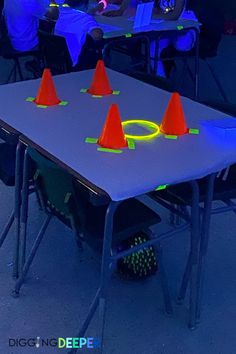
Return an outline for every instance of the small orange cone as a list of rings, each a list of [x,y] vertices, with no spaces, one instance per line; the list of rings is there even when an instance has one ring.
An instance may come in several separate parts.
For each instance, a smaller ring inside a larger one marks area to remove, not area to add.
[[[102,95],[100,96],[108,95],[113,93],[113,91],[110,86],[109,80],[107,75],[103,60],[98,60],[94,74],[92,82],[89,89],[88,88],[87,92],[93,95]]]
[[[37,96],[34,102],[39,105],[51,106],[59,104],[61,102],[57,96],[57,95],[50,69],[44,69],[44,70],[39,88],[37,95]]]
[[[119,110],[117,104],[112,104],[109,109],[105,123],[101,134],[98,141],[98,144],[105,148],[116,149],[118,149],[123,148],[128,146],[127,141],[124,134],[123,128],[121,122]]]
[[[170,99],[166,110],[160,127],[161,132],[167,135],[182,135],[188,133],[188,128],[187,128],[181,102],[179,93],[175,92],[174,92],[171,97]]]

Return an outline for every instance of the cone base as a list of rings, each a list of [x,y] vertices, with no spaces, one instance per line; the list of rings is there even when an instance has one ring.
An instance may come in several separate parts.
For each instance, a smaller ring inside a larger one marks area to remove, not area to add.
[[[163,130],[161,126],[160,127],[160,131],[162,134],[169,135],[174,135],[179,136],[184,135],[189,133],[189,129],[187,127],[186,131],[179,133],[180,132],[171,131],[167,131]]]
[[[128,142],[126,140],[123,142],[119,144],[111,144],[113,143],[109,144],[110,143],[106,144],[106,142],[103,142],[102,139],[99,138],[97,143],[102,147],[105,148],[114,149],[118,149],[127,148],[128,146]]]
[[[33,102],[38,105],[53,106],[57,105],[62,101],[58,99],[51,103],[49,103],[45,101],[45,102],[40,100],[40,101],[36,98]]]
[[[109,95],[113,93],[113,90],[109,90],[105,92],[101,92],[95,91],[94,90],[89,88],[87,91],[87,93],[92,94],[90,95],[95,95],[104,96]]]

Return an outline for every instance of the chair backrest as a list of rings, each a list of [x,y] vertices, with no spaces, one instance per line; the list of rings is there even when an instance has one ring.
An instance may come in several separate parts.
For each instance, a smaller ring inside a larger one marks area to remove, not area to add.
[[[34,149],[28,147],[27,152],[34,166],[33,167],[35,171],[34,178],[35,184],[43,205],[45,209],[48,209],[62,221],[71,227],[70,219],[71,215],[79,227],[83,231],[88,220],[87,211],[91,205],[90,201],[90,196],[88,190],[77,182],[70,173],[60,167],[56,164],[46,158]]]
[[[4,55],[3,56],[9,52],[10,52],[13,50],[8,34],[8,32],[4,16],[3,16],[1,12],[0,21],[0,55]]]
[[[194,11],[200,23],[202,24],[200,34],[200,56],[203,58],[212,57],[217,55],[218,47],[221,40],[224,26],[224,5],[222,0],[201,0],[197,1],[195,0],[188,0],[188,8]]]
[[[65,198],[69,196],[69,194],[73,194],[73,186],[72,179],[71,175],[59,167],[54,163],[47,159],[35,150],[31,148],[27,148],[27,152],[33,162],[35,171],[34,178],[35,183],[38,190],[42,199],[43,204],[45,208],[49,208],[53,211],[69,216],[70,212],[68,206],[65,202]]]
[[[65,38],[57,35],[39,30],[39,36],[40,50],[44,59],[45,66],[51,69],[53,74],[58,74],[67,73],[72,70],[72,63],[66,42]]]

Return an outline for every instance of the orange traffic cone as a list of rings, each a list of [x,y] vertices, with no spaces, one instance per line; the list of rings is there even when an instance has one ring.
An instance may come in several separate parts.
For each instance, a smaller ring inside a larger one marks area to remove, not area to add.
[[[166,110],[160,127],[161,132],[168,135],[182,135],[188,133],[188,128],[187,128],[181,102],[179,93],[175,92],[174,92],[171,97],[170,99]]]
[[[61,101],[58,99],[56,91],[50,69],[44,69],[39,89],[37,95],[37,96],[34,102],[39,105],[41,105],[50,106],[59,104]]]
[[[118,149],[123,148],[128,146],[127,141],[124,134],[123,128],[121,122],[119,110],[117,104],[112,104],[109,109],[109,111],[101,134],[98,141],[98,144],[105,148],[116,149]]]
[[[112,94],[113,90],[111,89],[109,81],[104,64],[105,63],[101,60],[98,60],[94,74],[92,82],[89,89],[88,88],[87,92],[93,95],[102,95],[100,96]]]

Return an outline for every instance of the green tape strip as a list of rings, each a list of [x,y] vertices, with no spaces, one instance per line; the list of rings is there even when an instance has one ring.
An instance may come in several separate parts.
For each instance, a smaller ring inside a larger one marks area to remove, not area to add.
[[[86,93],[87,91],[87,89],[83,88],[79,91],[82,93]]]
[[[112,94],[115,95],[119,95],[120,93],[120,91],[113,91]]]
[[[195,135],[199,134],[199,129],[191,128],[189,130],[189,134],[197,134]]]
[[[134,140],[130,139],[127,139],[128,143],[128,148],[131,150],[135,150],[136,146],[135,148],[135,144]]]
[[[59,104],[59,105],[64,106],[68,105],[68,101],[61,101]]]
[[[27,97],[26,100],[28,102],[33,102],[35,99],[35,97]]]
[[[166,189],[168,185],[166,183],[165,185],[161,185],[156,188],[155,191],[162,190]]]
[[[177,26],[178,31],[179,30],[182,30],[184,27],[181,25]]]
[[[131,33],[127,33],[126,32],[125,37],[128,38],[132,37],[132,34]]]
[[[165,138],[168,139],[176,140],[178,137],[175,135],[165,135]]]
[[[98,139],[97,138],[93,138],[87,137],[85,140],[86,143],[92,143],[93,144],[97,143]]]
[[[38,108],[47,108],[49,106],[43,105],[37,105]]]
[[[104,96],[100,95],[92,95],[93,98],[102,98]]]
[[[106,148],[97,148],[97,151],[107,152],[119,154],[122,153],[122,150],[118,150]]]

